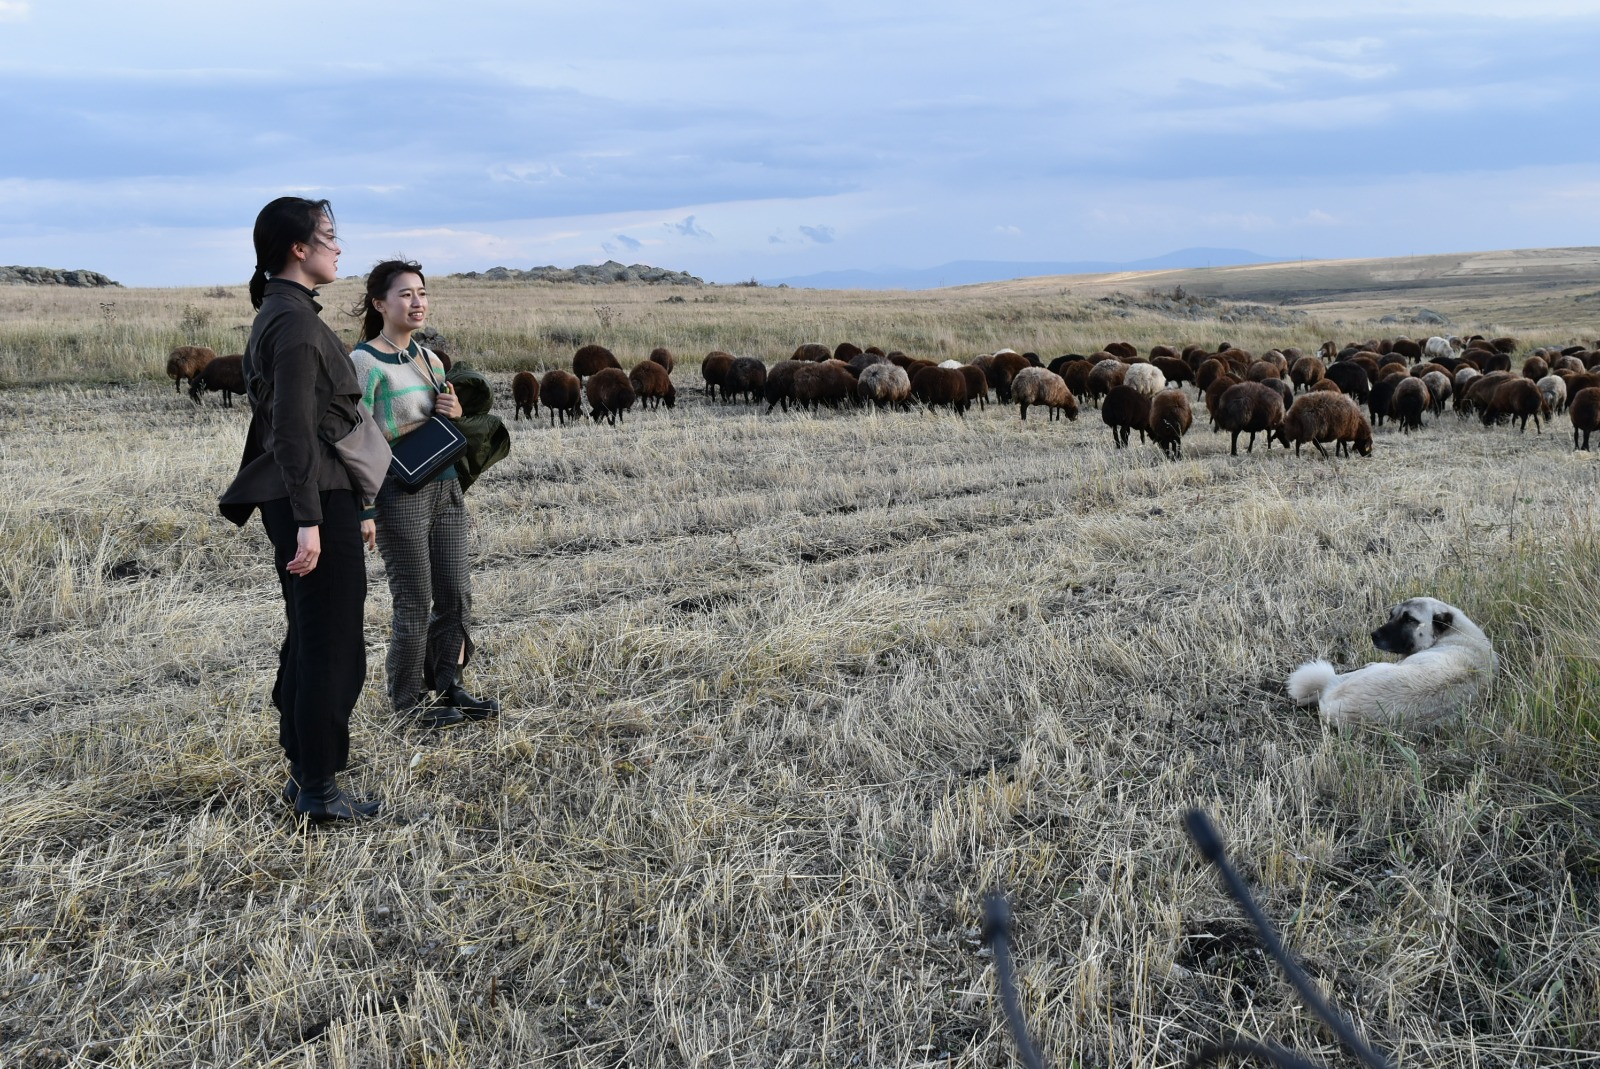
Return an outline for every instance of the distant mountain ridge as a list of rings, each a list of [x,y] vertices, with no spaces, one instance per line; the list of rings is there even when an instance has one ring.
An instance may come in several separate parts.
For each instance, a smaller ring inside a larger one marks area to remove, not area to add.
[[[760,279],[763,285],[786,285],[799,288],[834,289],[929,289],[1040,276],[1214,267],[1270,263],[1282,259],[1258,254],[1247,250],[1198,247],[1179,250],[1143,260],[1116,263],[1104,261],[1049,262],[962,260],[926,269],[888,268],[874,271],[845,270],[782,278]]]

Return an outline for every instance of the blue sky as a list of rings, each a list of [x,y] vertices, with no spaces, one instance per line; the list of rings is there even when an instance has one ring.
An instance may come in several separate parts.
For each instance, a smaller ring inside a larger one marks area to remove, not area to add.
[[[441,2],[221,4],[164,0],[0,0],[0,263],[92,268],[134,285],[205,284],[243,280],[253,264],[248,229],[262,203],[287,191],[332,199],[345,243],[344,272],[397,252],[420,259],[431,272],[617,260],[680,268],[716,281],[963,260],[1135,260],[1190,246],[1234,247],[1287,257],[1387,256],[1498,248],[1600,244],[1600,120],[1596,120],[1600,4],[1537,0],[1303,3],[855,2]]]

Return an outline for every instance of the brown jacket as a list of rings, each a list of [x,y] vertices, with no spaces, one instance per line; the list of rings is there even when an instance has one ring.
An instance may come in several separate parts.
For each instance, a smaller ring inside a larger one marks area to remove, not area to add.
[[[347,470],[330,443],[341,439],[355,426],[361,391],[351,363],[336,335],[320,318],[315,293],[289,280],[268,280],[263,301],[254,323],[243,361],[248,396],[254,411],[238,473],[219,501],[220,512],[235,523],[243,526],[259,503],[288,497],[295,521],[302,527],[322,524],[321,491],[353,488]]]

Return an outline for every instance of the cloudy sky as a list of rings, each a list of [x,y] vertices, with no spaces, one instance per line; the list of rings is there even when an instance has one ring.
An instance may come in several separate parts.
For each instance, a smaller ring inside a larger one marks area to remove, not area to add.
[[[283,0],[251,5],[155,0],[0,0],[0,263],[99,269],[130,285],[206,284],[244,280],[253,265],[248,230],[262,203],[287,191],[332,199],[351,272],[396,252],[420,259],[432,272],[616,260],[680,268],[716,281],[959,261],[1135,260],[1190,246],[1236,247],[1283,258],[1401,255],[1497,248],[1600,244],[1600,2],[1356,0],[1327,3],[817,0],[623,2]]]

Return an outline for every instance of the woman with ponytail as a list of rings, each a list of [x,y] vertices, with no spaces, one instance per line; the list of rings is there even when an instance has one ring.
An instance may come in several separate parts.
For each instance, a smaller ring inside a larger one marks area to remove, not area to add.
[[[256,268],[248,288],[257,314],[243,360],[248,396],[254,410],[238,474],[219,500],[222,513],[241,527],[258,508],[272,546],[288,624],[271,698],[279,713],[279,739],[291,767],[282,795],[300,815],[318,822],[375,817],[380,803],[353,799],[340,788],[335,777],[348,763],[350,715],[365,681],[363,616],[366,582],[363,542],[370,549],[376,540],[372,521],[363,521],[355,484],[333,446],[356,426],[361,392],[350,360],[334,332],[319,318],[316,287],[335,281],[340,251],[329,202],[283,196],[261,209],[254,226]]]
[[[453,463],[434,480],[411,493],[390,478],[378,493],[375,509],[377,545],[384,561],[393,604],[392,635],[386,662],[388,690],[395,711],[414,727],[439,728],[496,716],[500,703],[465,691],[460,676],[474,649],[467,630],[471,601],[463,488]],[[437,414],[451,419],[461,416],[461,405],[446,379],[441,360],[412,336],[425,325],[429,299],[421,265],[398,259],[377,263],[368,276],[365,293],[351,314],[362,321],[361,342],[351,352],[365,403],[379,427],[391,442]]]

